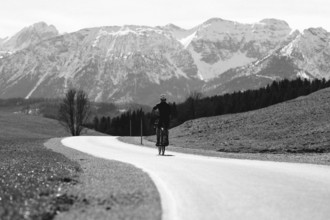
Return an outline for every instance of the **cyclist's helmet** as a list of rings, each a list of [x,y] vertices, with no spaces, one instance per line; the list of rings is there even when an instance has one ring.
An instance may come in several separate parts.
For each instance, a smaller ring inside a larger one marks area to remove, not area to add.
[[[160,96],[160,100],[166,100],[166,95],[165,94],[161,94]]]

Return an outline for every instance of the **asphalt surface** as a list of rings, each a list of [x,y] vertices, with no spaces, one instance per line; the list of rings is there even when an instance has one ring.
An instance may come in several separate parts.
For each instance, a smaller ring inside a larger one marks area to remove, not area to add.
[[[132,164],[148,173],[155,183],[160,193],[164,220],[222,219],[286,219],[313,220],[319,219],[330,220],[330,166],[247,160],[216,158],[184,154],[175,152],[165,152],[165,156],[158,156],[158,149],[137,146],[121,142],[114,137],[81,136],[62,139],[62,144],[97,157],[120,161]]]

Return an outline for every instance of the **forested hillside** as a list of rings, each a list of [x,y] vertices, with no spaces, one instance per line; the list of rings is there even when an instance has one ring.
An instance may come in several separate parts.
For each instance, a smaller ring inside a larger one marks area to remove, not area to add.
[[[281,81],[275,81],[271,84],[263,88],[256,90],[250,90],[217,96],[207,97],[203,97],[201,93],[195,92],[191,93],[189,97],[182,103],[168,103],[171,105],[172,113],[171,127],[177,126],[189,120],[203,117],[207,117],[244,112],[264,108],[279,103],[294,99],[301,96],[305,96],[321,89],[330,87],[330,81],[316,79],[312,81],[304,79],[299,78],[290,81],[286,79]],[[141,134],[141,121],[144,136],[154,134],[154,128],[153,124],[156,116],[149,112],[145,113],[142,109],[136,111],[129,111],[124,113],[117,117],[112,118],[108,117],[95,117],[92,123],[88,126],[98,131],[112,135],[127,136],[129,135],[136,136]]]

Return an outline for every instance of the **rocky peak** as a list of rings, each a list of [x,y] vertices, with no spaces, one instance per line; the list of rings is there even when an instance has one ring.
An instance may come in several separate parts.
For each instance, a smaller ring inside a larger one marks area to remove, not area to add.
[[[212,24],[222,22],[233,22],[231,21],[225,20],[221,18],[212,18],[210,19],[209,19],[202,24],[206,24],[204,25]]]
[[[329,32],[322,28],[311,28],[304,30],[296,44],[298,48],[306,54],[310,54],[312,56],[316,55],[318,53],[322,52],[326,47],[328,51],[329,50],[330,34]]]
[[[13,36],[9,38],[4,42],[0,45],[0,49],[7,51],[14,52],[19,50],[24,49],[43,40],[51,38],[57,36],[59,33],[57,29],[52,25],[48,25],[44,22],[39,22],[27,27],[23,28],[23,29]]]
[[[278,29],[290,29],[290,27],[288,23],[286,21],[272,18],[268,18],[261,20],[259,23],[265,24],[266,26],[275,27]]]
[[[330,33],[328,32],[324,29],[320,27],[316,28],[311,28],[304,30],[303,35],[307,38],[320,39],[326,42],[327,41],[329,40]]]
[[[163,28],[167,30],[173,30],[180,31],[184,31],[186,30],[182,28],[171,23],[166,25],[163,27]]]
[[[159,51],[165,47],[169,48],[181,46],[181,44],[174,39],[172,35],[161,29],[156,27],[137,26],[131,25],[127,25],[120,27],[105,27],[94,29],[87,29],[79,31],[85,38],[86,44],[89,45],[91,44],[93,48],[97,48],[107,54],[107,56],[111,56],[115,52],[124,55],[122,54],[143,53],[148,54],[150,50],[155,51],[155,47],[160,49],[156,51]]]
[[[46,33],[49,34],[50,34],[55,36],[59,34],[59,33],[55,26],[53,25],[48,25],[44,22],[39,22],[34,24],[31,26],[27,28],[29,28],[34,29],[32,30],[42,35]]]

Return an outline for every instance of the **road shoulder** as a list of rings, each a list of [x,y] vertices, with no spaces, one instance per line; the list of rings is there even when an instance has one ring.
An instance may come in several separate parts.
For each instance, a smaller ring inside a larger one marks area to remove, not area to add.
[[[283,154],[261,153],[231,153],[219,152],[210,150],[196,149],[189,148],[189,146],[181,146],[177,142],[167,147],[166,150],[177,152],[197,155],[201,155],[211,157],[233,158],[238,159],[247,159],[267,161],[285,162],[300,163],[304,163],[326,165],[330,165],[330,153],[291,153]],[[142,146],[140,137],[125,137],[119,137],[119,140],[123,142],[145,147],[155,148],[155,152],[157,150],[155,146],[155,142],[152,141],[153,136],[149,137],[144,137]]]
[[[82,169],[78,182],[72,187],[63,193],[74,199],[74,203],[72,207],[68,212],[64,212],[56,216],[56,219],[139,219],[144,219],[148,220],[161,219],[161,206],[159,194],[156,187],[148,175],[141,170],[131,165],[120,162],[102,159],[94,157],[70,148],[66,147],[61,144],[61,138],[53,138],[46,142],[45,146],[53,151],[61,153],[71,160],[78,162]]]

